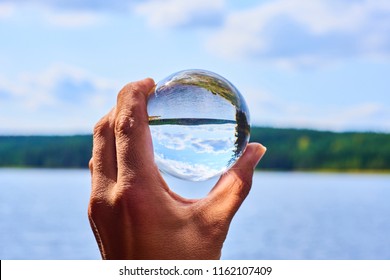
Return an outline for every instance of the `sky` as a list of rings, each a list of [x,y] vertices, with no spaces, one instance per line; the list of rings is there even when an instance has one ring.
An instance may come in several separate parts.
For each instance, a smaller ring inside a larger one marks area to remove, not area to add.
[[[0,135],[19,134],[68,134],[91,133],[96,122],[115,105],[117,92],[127,83],[151,76],[156,82],[175,72],[186,69],[205,69],[222,75],[238,88],[248,104],[252,125],[303,128],[338,131],[369,131],[390,132],[390,0],[251,0],[245,1],[223,0],[144,0],[127,1],[119,0],[0,0]]]

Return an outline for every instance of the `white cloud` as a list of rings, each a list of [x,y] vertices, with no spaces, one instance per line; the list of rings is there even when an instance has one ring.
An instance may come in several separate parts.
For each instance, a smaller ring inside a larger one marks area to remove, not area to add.
[[[56,5],[38,1],[37,2],[19,1],[15,2],[10,2],[0,3],[0,19],[9,19],[13,18],[17,20],[43,22],[52,26],[67,28],[74,28],[94,26],[105,21],[105,14],[98,10],[88,9],[68,9],[56,6]]]
[[[212,36],[207,44],[207,48],[216,54],[229,58],[259,59],[268,60],[288,67],[307,66],[326,63],[353,56],[373,57],[390,57],[390,1],[333,1],[317,0],[313,1],[295,0],[276,0],[266,2],[250,9],[233,12],[227,15],[224,25],[217,33]]]
[[[205,127],[199,126],[194,126],[190,128],[186,127],[182,127],[179,129],[172,126],[152,126],[151,131],[158,147],[161,148],[177,151],[183,151],[192,152],[198,154],[209,154],[214,155],[221,154],[230,155],[234,152],[235,134],[235,124],[228,124],[223,126],[219,125]]]
[[[224,9],[225,4],[225,0],[201,0],[193,1],[171,0],[162,1],[160,0],[150,0],[145,2],[140,3],[134,7],[134,11],[138,14],[144,16],[147,20],[150,26],[157,28],[175,27],[195,25],[206,25],[219,23]]]
[[[0,132],[21,133],[31,132],[36,133],[60,133],[89,132],[95,123],[115,105],[116,94],[120,88],[116,82],[92,75],[78,68],[62,65],[57,65],[43,71],[35,73],[24,73],[13,79],[9,79],[4,75],[0,75],[0,118],[9,120],[3,124]]]
[[[48,10],[44,10],[42,14],[44,20],[50,24],[61,27],[72,28],[80,27],[91,26],[95,25],[103,21],[103,15],[94,12],[84,11],[66,11]]]
[[[326,127],[336,130],[346,130],[347,127],[350,130],[359,129],[359,127],[366,127],[373,130],[383,130],[390,131],[390,124],[386,121],[390,119],[389,108],[379,103],[371,102],[366,103],[352,104],[348,106],[334,106],[332,110],[328,110],[327,114],[319,118],[319,124]]]
[[[220,170],[214,169],[207,165],[199,164],[191,164],[187,162],[173,160],[169,159],[165,159],[163,155],[155,154],[155,160],[159,167],[162,171],[182,179],[186,179],[194,181],[201,181],[209,179],[217,175],[221,174],[225,171],[225,167]]]
[[[252,119],[256,120],[255,125],[260,125],[282,127],[288,127],[307,128],[338,131],[348,131],[355,130],[360,131],[364,130],[385,131],[390,131],[390,108],[387,106],[378,102],[364,102],[343,104],[333,103],[320,106],[316,106],[306,103],[296,103],[285,100],[270,93],[264,91],[252,90],[247,90],[249,108],[252,114]]]
[[[190,140],[191,142],[191,135],[184,133],[176,132],[178,133],[167,133],[162,131],[163,127],[153,126],[151,128],[152,135],[159,145],[163,145],[165,148],[178,151],[186,149],[187,144]]]
[[[60,105],[73,100],[79,100],[82,95],[87,93],[92,95],[84,101],[91,105],[95,96],[104,94],[108,91],[113,89],[114,83],[100,78],[94,77],[82,70],[77,68],[64,65],[55,65],[40,73],[26,73],[22,74],[15,80],[10,80],[3,78],[0,79],[0,88],[22,104],[25,108],[38,109],[45,106]]]

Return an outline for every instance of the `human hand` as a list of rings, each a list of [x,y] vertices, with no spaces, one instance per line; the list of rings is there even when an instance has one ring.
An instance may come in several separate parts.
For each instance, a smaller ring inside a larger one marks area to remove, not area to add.
[[[93,144],[93,154],[90,164],[92,179],[92,189],[88,212],[89,219],[103,259],[218,259],[221,255],[222,246],[227,234],[231,220],[250,190],[254,168],[265,152],[263,145],[252,143],[248,145],[243,155],[231,169],[222,176],[207,196],[201,199],[185,199],[171,191],[161,175],[154,161],[152,142],[148,123],[147,100],[155,85],[151,78],[128,84],[119,92],[116,107],[99,121],[94,129]]]

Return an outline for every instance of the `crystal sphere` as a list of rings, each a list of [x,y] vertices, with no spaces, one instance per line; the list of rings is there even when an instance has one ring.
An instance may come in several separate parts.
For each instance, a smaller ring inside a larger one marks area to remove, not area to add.
[[[226,172],[238,159],[242,154],[248,142],[250,133],[249,114],[248,108],[242,95],[229,81],[217,74],[204,70],[185,70],[173,74],[164,79],[157,84],[154,93],[149,98],[147,107],[156,163],[161,171],[182,179],[193,181],[203,181]]]

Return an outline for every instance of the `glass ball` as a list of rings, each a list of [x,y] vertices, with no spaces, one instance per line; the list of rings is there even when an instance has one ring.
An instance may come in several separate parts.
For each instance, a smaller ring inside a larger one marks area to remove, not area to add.
[[[159,168],[163,172],[185,180],[196,181],[203,181],[222,174],[234,165],[245,149],[249,140],[250,132],[250,124],[248,108],[244,99],[240,93],[229,81],[217,74],[204,70],[185,70],[173,74],[164,79],[157,84],[154,93],[149,98],[147,107],[149,118],[149,123],[153,144],[155,160]]]

